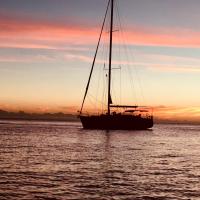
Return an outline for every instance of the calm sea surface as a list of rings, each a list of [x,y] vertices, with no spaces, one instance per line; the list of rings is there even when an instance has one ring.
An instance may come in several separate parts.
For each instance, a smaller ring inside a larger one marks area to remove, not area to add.
[[[158,199],[196,199],[200,199],[200,126],[184,125],[155,125],[152,131],[95,131],[83,130],[80,123],[32,122],[6,122],[0,121],[0,199],[3,200],[56,199],[60,200],[77,199],[101,199],[108,200],[113,199],[126,200],[143,199],[147,200]]]

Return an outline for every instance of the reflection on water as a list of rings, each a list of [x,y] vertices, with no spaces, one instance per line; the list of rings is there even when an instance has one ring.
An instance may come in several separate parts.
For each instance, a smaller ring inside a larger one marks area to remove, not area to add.
[[[83,130],[79,123],[8,122],[0,124],[0,199],[10,200],[48,199],[121,199],[200,199],[200,126],[182,125],[156,125],[152,131],[95,131]]]

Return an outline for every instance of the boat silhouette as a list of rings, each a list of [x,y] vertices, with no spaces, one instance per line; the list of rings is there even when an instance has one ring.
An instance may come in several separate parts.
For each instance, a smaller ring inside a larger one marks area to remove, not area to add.
[[[113,32],[116,30],[113,30],[114,16],[113,18],[114,12],[114,6],[115,0],[109,0],[104,18],[103,23],[100,34],[90,72],[83,100],[79,113],[79,117],[81,121],[84,128],[88,129],[117,130],[115,129],[124,130],[143,130],[148,129],[153,127],[153,115],[147,107],[135,105],[118,105],[120,104],[115,105],[112,100],[111,93],[112,66],[112,62],[113,40]],[[110,13],[109,34],[109,50],[108,69],[107,80],[108,78],[107,85],[107,107],[106,111],[99,114],[87,114],[83,112],[83,108],[90,84],[92,75],[94,70],[94,67],[101,40],[102,34],[104,29],[105,23],[108,13]],[[119,111],[115,109],[121,109]]]

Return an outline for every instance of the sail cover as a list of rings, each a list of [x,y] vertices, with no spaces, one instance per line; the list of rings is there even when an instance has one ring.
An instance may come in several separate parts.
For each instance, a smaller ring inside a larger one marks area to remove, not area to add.
[[[112,104],[113,103],[112,100],[111,94],[109,94],[109,104]]]

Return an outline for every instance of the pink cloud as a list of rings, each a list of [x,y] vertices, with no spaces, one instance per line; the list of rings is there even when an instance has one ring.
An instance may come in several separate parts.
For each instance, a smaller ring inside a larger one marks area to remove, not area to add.
[[[8,18],[0,16],[0,47],[21,48],[34,48],[60,50],[87,51],[90,49],[83,47],[91,44],[95,45],[97,41],[99,33],[99,28],[91,28],[80,26],[75,26],[62,24],[58,24],[46,22],[42,22],[18,19]],[[135,28],[129,28],[127,33],[123,35],[128,44],[147,45],[169,46],[192,47],[200,47],[200,32],[196,32],[191,30],[186,30],[176,29],[172,30],[166,29],[152,29],[148,27],[146,29],[142,27]],[[186,58],[173,56],[159,55],[139,55],[140,59],[135,59],[135,62],[128,62],[124,60],[120,62],[116,60],[113,61],[113,64],[117,65],[121,64],[126,65],[140,66],[148,68],[152,70],[170,71],[193,72],[200,72],[200,60],[193,58]],[[34,58],[29,57],[24,58],[16,57],[4,57],[0,56],[0,62],[26,62],[46,60],[46,58],[40,58],[42,57]],[[83,62],[91,63],[93,58],[82,54],[67,54],[62,57],[62,54],[60,59],[74,60],[77,59]],[[97,59],[97,63],[104,63],[104,61]]]
[[[137,55],[141,58],[140,59],[135,61],[127,61],[123,60],[119,61],[117,60],[113,60],[112,64],[115,65],[122,65],[127,66],[127,65],[131,66],[144,67],[151,70],[167,71],[180,72],[195,72],[200,72],[200,59],[194,58],[179,57],[175,56],[170,56],[155,54],[140,54],[142,55]],[[79,61],[88,63],[92,63],[93,58],[88,56],[77,54],[67,54],[63,57],[67,60],[75,61],[79,60]],[[104,64],[105,62],[104,60],[98,59],[97,58],[96,63]]]
[[[53,48],[60,45],[65,44],[90,44],[94,42],[97,38],[96,29],[91,29],[80,27],[68,25],[63,25],[43,22],[39,22],[31,21],[30,22],[12,19],[0,18],[0,36],[1,46],[12,46],[13,43],[14,47],[18,45],[23,47],[44,48]]]
[[[46,22],[40,22],[31,20],[29,21],[27,20],[8,18],[0,16],[0,47],[11,47],[36,48],[52,48],[59,47],[64,44],[66,45],[85,45],[96,44],[99,34],[100,28],[92,27],[86,27],[74,25],[59,24]],[[147,45],[181,47],[200,47],[200,33],[192,30],[181,29],[161,28],[138,27],[134,28],[129,28],[124,37],[127,40],[128,44]]]
[[[145,30],[143,27],[139,27],[136,29],[129,29],[127,33],[126,35],[125,33],[126,40],[132,43],[133,44],[144,45],[157,46],[161,46],[182,47],[200,47],[200,40],[199,35],[200,37],[200,32],[192,31],[194,30],[184,29],[158,28],[154,28],[154,29],[147,27]]]

